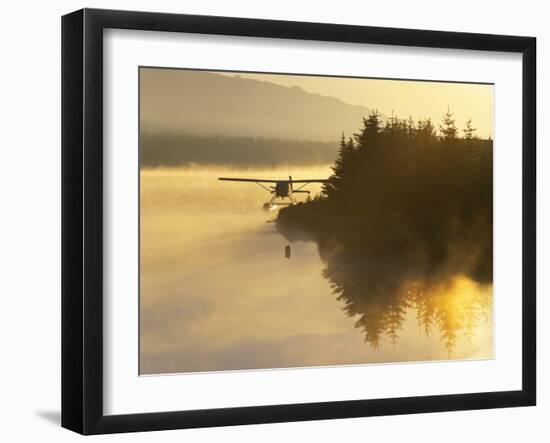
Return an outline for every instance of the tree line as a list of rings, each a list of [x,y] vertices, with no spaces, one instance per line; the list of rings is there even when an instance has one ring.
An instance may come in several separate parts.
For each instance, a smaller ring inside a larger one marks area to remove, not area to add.
[[[477,138],[471,120],[461,131],[456,125],[452,113],[447,111],[437,131],[431,120],[403,120],[394,116],[383,124],[376,112],[363,119],[363,126],[349,138],[342,134],[338,155],[333,166],[333,172],[320,195],[309,201],[280,210],[277,220],[277,228],[289,239],[309,237],[318,241],[320,254],[326,264],[325,274],[339,298],[343,300],[349,315],[358,315],[358,325],[364,329],[368,341],[375,345],[383,333],[393,335],[403,320],[408,298],[402,296],[414,283],[416,294],[427,294],[434,287],[462,275],[483,286],[492,284],[493,160],[493,140]],[[443,319],[442,313],[433,312],[433,319]],[[456,331],[447,331],[445,336],[453,338]],[[456,329],[464,326],[456,322],[451,325]]]
[[[271,167],[290,164],[295,165],[306,165],[329,164],[334,161],[337,151],[334,143],[317,141],[287,140],[272,138],[248,137],[238,137],[215,135],[199,135],[167,133],[146,133],[141,133],[140,142],[140,160],[142,167],[159,167],[163,166],[174,167],[193,164],[226,165],[238,167]]]

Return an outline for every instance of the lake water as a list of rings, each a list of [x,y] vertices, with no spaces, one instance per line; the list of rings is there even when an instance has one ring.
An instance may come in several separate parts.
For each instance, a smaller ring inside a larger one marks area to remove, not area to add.
[[[375,345],[365,340],[365,332],[358,324],[359,316],[349,316],[323,273],[326,265],[320,258],[316,243],[301,241],[291,243],[278,233],[273,222],[278,212],[262,212],[261,205],[269,199],[269,194],[254,183],[219,182],[216,177],[224,176],[286,179],[290,173],[294,179],[328,177],[331,167],[292,167],[269,170],[231,170],[220,168],[143,169],[141,173],[141,280],[140,303],[140,370],[142,374],[315,366],[436,360],[493,358],[492,286],[481,288],[461,276],[442,287],[430,298],[434,312],[429,323],[423,322],[419,306],[407,299],[400,308],[401,319],[398,325]],[[285,256],[286,245],[292,246],[290,259]],[[320,185],[312,185],[309,189],[318,193]]]

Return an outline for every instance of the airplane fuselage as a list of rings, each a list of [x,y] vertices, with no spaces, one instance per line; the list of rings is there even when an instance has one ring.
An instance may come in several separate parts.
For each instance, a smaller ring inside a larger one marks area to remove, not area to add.
[[[289,181],[278,181],[275,185],[275,190],[274,188],[275,194],[276,196],[282,198],[288,197],[290,194],[290,185]]]

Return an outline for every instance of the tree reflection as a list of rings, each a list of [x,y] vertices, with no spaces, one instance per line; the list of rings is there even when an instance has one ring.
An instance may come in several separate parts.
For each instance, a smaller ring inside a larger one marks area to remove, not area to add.
[[[338,299],[344,303],[344,310],[347,315],[356,319],[355,326],[363,331],[365,342],[378,349],[382,340],[387,339],[394,344],[398,342],[399,334],[403,326],[408,310],[414,310],[419,327],[424,334],[438,333],[450,357],[461,334],[471,341],[476,327],[488,321],[492,308],[492,284],[478,283],[463,275],[449,276],[441,282],[431,282],[424,280],[413,281],[409,280],[399,284],[382,285],[380,281],[380,275],[374,275],[365,267],[358,266],[358,262],[340,261],[334,256],[329,257],[324,273]]]

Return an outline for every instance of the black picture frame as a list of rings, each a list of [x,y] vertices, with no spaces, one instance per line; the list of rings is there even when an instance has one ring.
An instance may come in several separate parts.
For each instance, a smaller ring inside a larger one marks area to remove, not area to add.
[[[93,434],[296,421],[524,406],[536,404],[536,38],[526,37],[386,28],[343,25],[156,13],[83,9],[64,16],[62,20],[62,426],[83,434]],[[523,225],[522,240],[522,389],[514,391],[468,393],[462,394],[262,406],[121,415],[103,415],[103,301],[102,297],[103,267],[103,31],[108,28],[307,40],[508,52],[522,54],[523,77],[522,120]]]

